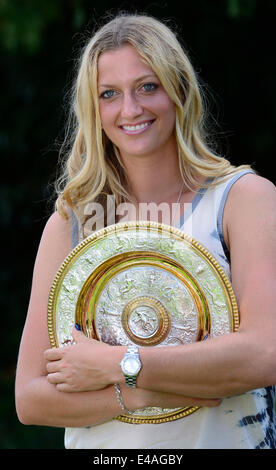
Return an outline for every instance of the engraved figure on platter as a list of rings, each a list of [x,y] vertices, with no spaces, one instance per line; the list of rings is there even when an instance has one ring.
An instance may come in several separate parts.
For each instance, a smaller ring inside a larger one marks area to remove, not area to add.
[[[149,307],[145,306],[137,306],[131,313],[129,320],[129,325],[132,332],[138,336],[149,336],[153,334],[157,330],[158,326],[158,317],[153,309]]]

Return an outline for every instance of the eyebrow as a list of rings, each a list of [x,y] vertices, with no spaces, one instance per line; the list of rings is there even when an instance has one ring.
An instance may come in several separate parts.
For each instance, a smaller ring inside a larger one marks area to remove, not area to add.
[[[152,74],[147,74],[140,77],[134,80],[134,83],[137,83],[151,77],[152,78],[156,78],[157,80],[157,76],[155,74],[151,73]],[[101,88],[111,88],[115,86],[114,84],[109,84],[99,83],[98,87]]]

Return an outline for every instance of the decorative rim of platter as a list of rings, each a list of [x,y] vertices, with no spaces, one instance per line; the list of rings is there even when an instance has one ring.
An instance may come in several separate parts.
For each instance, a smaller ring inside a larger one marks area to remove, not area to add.
[[[218,262],[208,250],[196,240],[180,230],[170,226],[148,221],[138,221],[111,225],[92,234],[77,245],[66,258],[57,272],[49,294],[47,323],[51,347],[65,346],[72,342],[72,331],[75,323],[79,323],[83,331],[87,336],[115,345],[135,344],[156,347],[171,345],[192,343],[236,331],[239,325],[239,316],[237,303],[230,280]],[[136,410],[132,415],[124,414],[115,418],[123,422],[139,424],[144,423],[156,424],[182,418],[198,410],[198,405],[183,408],[169,409],[154,407]]]

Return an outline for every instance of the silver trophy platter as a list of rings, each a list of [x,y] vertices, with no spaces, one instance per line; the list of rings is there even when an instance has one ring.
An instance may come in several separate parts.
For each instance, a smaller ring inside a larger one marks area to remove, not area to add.
[[[119,223],[95,232],[80,243],[67,257],[56,274],[49,296],[48,309],[48,328],[51,347],[63,346],[72,342],[72,331],[75,323],[79,323],[84,333],[90,338],[94,338],[112,345],[125,345],[134,344],[153,347],[183,345],[229,333],[237,330],[239,323],[238,309],[234,293],[229,279],[215,258],[199,243],[181,231],[166,225],[146,221],[140,222]],[[116,419],[130,423],[160,423],[185,417],[197,410],[197,405],[183,408],[169,409],[154,407],[136,410],[132,415],[120,415]]]

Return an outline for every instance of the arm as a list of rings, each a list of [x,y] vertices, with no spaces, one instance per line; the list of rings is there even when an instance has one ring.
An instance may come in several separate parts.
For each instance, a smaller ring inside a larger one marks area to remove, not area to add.
[[[117,401],[113,385],[108,386],[98,391],[87,391],[75,393],[65,393],[47,380],[47,362],[45,358],[45,350],[50,347],[47,326],[47,314],[48,294],[57,270],[71,250],[71,236],[70,225],[55,213],[47,223],[41,240],[34,268],[32,288],[28,312],[20,347],[16,379],[16,405],[18,417],[23,424],[31,424],[66,427],[64,426],[76,427],[102,423],[122,413],[120,406]],[[169,407],[187,406],[191,404],[204,404],[214,406],[218,404],[217,402],[198,400],[139,389],[135,390],[128,390],[122,384],[122,389],[125,405],[129,410],[133,410],[158,403],[160,406]],[[70,351],[71,346],[59,349],[64,353]],[[81,352],[77,350],[77,356],[81,358]],[[51,354],[55,349],[50,349]]]
[[[158,352],[142,349],[142,360],[145,364],[139,382],[139,386],[160,389],[176,393],[194,394],[204,397],[218,396],[223,397],[237,394],[260,387],[276,384],[276,345],[275,341],[276,325],[276,190],[274,185],[268,181],[255,175],[248,175],[238,181],[231,190],[227,200],[224,217],[224,232],[231,255],[232,284],[237,298],[240,314],[240,328],[237,332],[200,343],[193,344]],[[160,361],[165,372],[159,375],[155,371],[160,370]]]
[[[232,281],[240,312],[240,328],[237,332],[201,342],[180,346],[156,348],[139,348],[143,366],[138,378],[138,387],[145,389],[189,396],[195,396],[204,398],[223,397],[239,394],[257,388],[276,384],[276,346],[275,342],[276,326],[275,306],[276,302],[276,191],[273,184],[255,175],[246,175],[234,185],[229,194],[224,215],[224,232],[231,254]],[[90,368],[94,357],[96,364],[101,364],[102,378],[105,384],[117,382],[122,384],[124,380],[119,364],[125,348],[105,346],[105,353],[98,354],[95,343],[90,342]],[[99,387],[92,378],[86,385],[88,389]],[[54,383],[66,383],[67,378],[59,377]],[[57,371],[59,367],[50,371]]]
[[[19,418],[25,424],[39,424],[59,426],[72,425],[86,425],[99,420],[98,409],[102,412],[101,419],[104,420],[114,416],[120,412],[118,405],[114,399],[112,400],[113,391],[111,387],[99,393],[91,392],[83,395],[77,394],[75,396],[61,393],[47,381],[46,363],[44,357],[44,350],[50,347],[47,328],[47,312],[48,294],[55,275],[59,267],[71,249],[71,241],[70,224],[62,219],[56,212],[50,218],[43,233],[35,263],[31,295],[27,317],[21,342],[17,368],[16,385],[16,405]],[[102,403],[102,407],[97,406],[100,399]]]

